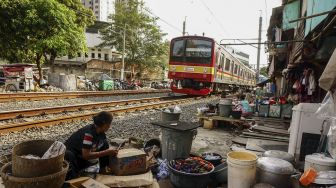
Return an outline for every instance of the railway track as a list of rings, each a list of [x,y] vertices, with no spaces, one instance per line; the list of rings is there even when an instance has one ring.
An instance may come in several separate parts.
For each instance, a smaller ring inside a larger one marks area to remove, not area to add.
[[[97,92],[93,91],[87,92],[89,91],[79,92],[38,92],[34,92],[28,93],[30,92],[16,93],[0,93],[0,103],[18,101],[37,101],[41,100],[60,99],[82,98],[91,97],[104,97],[116,95],[128,95],[137,94],[158,93],[167,93],[171,90],[165,89],[161,90],[131,90],[109,91],[101,91]]]
[[[195,100],[195,97],[177,97],[173,98],[165,97],[160,98],[155,98],[151,99],[149,98],[143,99],[139,99],[127,101],[120,101],[119,105],[121,104],[125,104],[146,103],[144,104],[139,104],[132,106],[117,108],[105,110],[110,112],[115,115],[119,115],[125,113],[145,110],[152,109],[157,109],[173,105],[189,102]],[[4,134],[10,132],[17,131],[21,131],[28,128],[49,126],[56,125],[62,123],[70,122],[78,120],[83,120],[90,119],[97,112],[89,112],[73,115],[65,115],[60,117],[48,119],[18,123],[0,125],[0,134]],[[68,110],[78,111],[81,108],[85,108],[87,107],[82,107],[78,108],[79,104],[77,107],[73,106],[69,106],[63,107],[63,113],[65,108]],[[62,112],[61,106],[58,109],[54,111],[50,108],[50,112],[58,113],[56,112]],[[116,103],[111,103],[111,106],[116,105],[118,101],[112,101]],[[94,104],[91,104],[91,107],[87,106],[90,110]],[[107,104],[102,104],[101,104],[103,108]],[[28,114],[28,110],[24,112]],[[32,113],[29,115],[33,116]],[[88,103],[84,105],[89,105]],[[35,112],[38,113],[38,111]]]

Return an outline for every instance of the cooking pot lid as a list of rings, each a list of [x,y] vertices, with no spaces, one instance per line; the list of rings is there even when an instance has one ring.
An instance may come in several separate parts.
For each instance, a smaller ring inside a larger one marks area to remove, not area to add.
[[[272,157],[262,157],[258,159],[257,163],[257,167],[261,169],[262,170],[270,172],[277,174],[293,174],[294,172],[294,168],[292,164],[285,160]]]
[[[321,171],[319,172],[318,172],[317,176],[314,182],[316,184],[321,184],[325,185],[326,184],[331,185],[336,184],[336,171]]]
[[[320,153],[314,153],[316,154],[308,155],[305,157],[305,161],[308,161],[309,162],[318,164],[328,166],[336,166],[336,160],[332,159],[334,158],[329,157],[324,154]]]
[[[294,156],[286,152],[277,150],[270,150],[266,151],[263,155],[265,157],[272,157],[276,158],[283,159],[290,162],[294,161]]]

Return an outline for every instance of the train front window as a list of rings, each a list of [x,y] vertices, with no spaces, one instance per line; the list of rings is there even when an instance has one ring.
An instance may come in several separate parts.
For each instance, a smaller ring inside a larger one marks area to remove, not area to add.
[[[184,40],[176,40],[178,41],[174,41],[172,52],[172,55],[175,57],[183,57],[184,55],[184,48],[185,50],[184,44]]]
[[[207,40],[195,39],[177,39],[179,40],[174,40],[172,41],[171,54],[171,60],[174,61],[190,63],[205,64],[210,64],[212,59],[212,48],[213,42]]]
[[[211,57],[212,47],[212,43],[209,41],[192,39],[188,39],[186,45],[186,57],[192,57],[205,58],[209,58]]]

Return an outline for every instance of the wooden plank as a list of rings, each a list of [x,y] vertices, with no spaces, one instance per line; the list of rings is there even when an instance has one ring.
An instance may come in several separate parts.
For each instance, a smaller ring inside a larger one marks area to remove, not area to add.
[[[231,142],[237,143],[235,144],[246,145],[247,144],[248,138],[244,138],[239,136],[237,136],[231,140],[233,141]]]
[[[272,124],[257,124],[260,125],[267,127],[280,129],[287,130],[289,126],[290,125],[286,125]]]
[[[246,138],[259,139],[266,140],[275,141],[287,143],[290,141],[287,140],[280,139],[274,138],[268,138],[262,137],[252,136],[244,135],[240,135],[240,137]]]
[[[233,122],[244,123],[245,121],[246,120],[239,119],[235,119],[227,117],[217,116],[198,116],[198,118],[203,119],[209,119],[209,118],[214,120],[221,121]]]
[[[289,134],[287,130],[280,129],[274,128],[263,126],[256,126],[258,127],[254,127],[253,130],[265,132],[274,133],[284,135],[289,136]]]
[[[287,152],[288,150],[288,143],[267,140],[257,139],[248,138],[247,144],[246,145],[246,149],[255,151],[264,152],[270,150],[278,150]]]
[[[289,141],[289,138],[288,137],[278,136],[273,135],[269,134],[254,133],[248,132],[243,132],[243,135],[252,136],[258,137],[261,138],[272,138],[280,140]]]

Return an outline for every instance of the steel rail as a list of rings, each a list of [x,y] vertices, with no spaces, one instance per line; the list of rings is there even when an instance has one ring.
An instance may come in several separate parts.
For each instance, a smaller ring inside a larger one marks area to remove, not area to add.
[[[0,125],[0,134],[4,134],[15,131],[20,131],[24,130],[28,128],[37,127],[54,126],[58,124],[63,123],[72,122],[78,120],[84,120],[91,119],[94,114],[95,116],[96,112],[90,112],[88,113],[64,116],[52,119],[40,120],[28,122],[12,124]],[[183,99],[176,99],[168,101],[161,101],[156,103],[152,103],[135,106],[126,107],[122,108],[106,110],[112,113],[114,115],[118,115],[126,113],[145,110],[152,109],[159,109],[168,106],[184,103],[195,100],[195,96],[191,98]]]
[[[132,104],[143,103],[156,102],[165,100],[172,99],[172,97],[156,97],[152,98],[133,99],[127,100],[122,100],[103,102],[90,103],[86,104],[70,105],[65,106],[47,107],[43,108],[27,109],[20,110],[6,111],[0,112],[0,120],[5,120],[19,118],[29,117],[41,115],[60,113],[67,112],[81,111],[86,110],[100,108],[105,108],[110,107],[127,105]],[[188,96],[183,96],[179,97],[176,97],[176,99],[182,98],[186,98]]]
[[[171,91],[169,90],[166,89],[162,90],[127,90],[108,92],[102,92],[104,91],[98,92],[54,92],[46,93],[48,92],[42,93],[26,93],[28,92],[22,93],[0,93],[0,103],[16,101],[35,101],[53,99],[66,99],[75,98],[96,97],[107,96],[124,95],[137,94],[158,93],[165,93]]]

